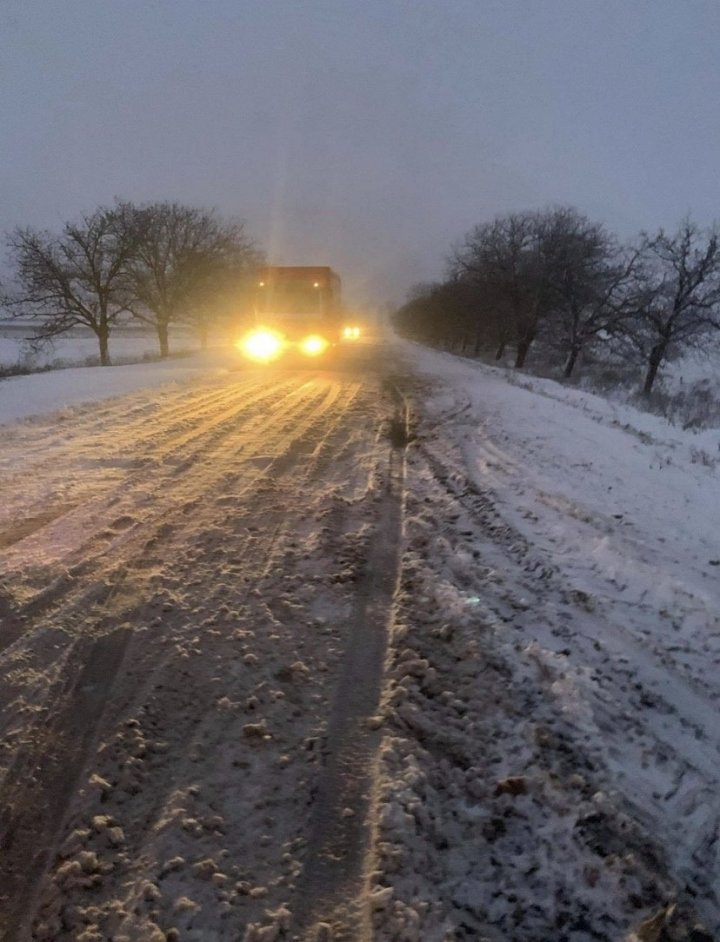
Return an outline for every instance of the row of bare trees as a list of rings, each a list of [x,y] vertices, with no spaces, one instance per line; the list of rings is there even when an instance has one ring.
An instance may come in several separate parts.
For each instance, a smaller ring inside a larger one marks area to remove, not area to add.
[[[133,317],[156,331],[161,357],[169,356],[169,331],[174,324],[194,326],[205,345],[209,327],[237,307],[248,282],[248,275],[260,260],[260,253],[242,224],[223,220],[212,211],[166,202],[138,205],[120,200],[110,207],[100,207],[77,222],[67,223],[60,233],[17,228],[7,239],[15,277],[3,296],[3,306],[12,316],[35,321],[35,337],[48,340],[80,325],[90,329],[97,336],[101,364],[110,364],[110,336],[117,325]]]
[[[408,302],[393,315],[399,333],[433,345],[468,348],[476,355],[492,351],[499,361],[510,347],[517,368],[522,368],[535,346],[554,359],[565,377],[572,376],[583,355],[598,354],[601,347],[624,359],[637,359],[644,363],[643,392],[649,396],[661,365],[671,356],[701,343],[720,326],[720,248],[718,228],[703,230],[688,218],[672,233],[641,234],[632,245],[622,245],[604,228],[568,206],[545,211],[506,215],[474,228],[452,253],[443,283],[417,286]]]

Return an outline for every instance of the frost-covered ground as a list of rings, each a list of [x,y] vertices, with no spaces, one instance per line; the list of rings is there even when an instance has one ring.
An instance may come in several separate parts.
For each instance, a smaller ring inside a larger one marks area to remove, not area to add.
[[[404,567],[386,693],[374,888],[376,937],[383,940],[512,939],[620,939],[643,922],[642,939],[711,938],[691,925],[700,918],[713,933],[720,931],[720,729],[717,719],[720,696],[720,502],[717,497],[718,432],[685,433],[654,417],[554,383],[526,377],[510,383],[506,373],[405,344],[403,354],[421,380],[412,392],[418,437],[409,450]]]

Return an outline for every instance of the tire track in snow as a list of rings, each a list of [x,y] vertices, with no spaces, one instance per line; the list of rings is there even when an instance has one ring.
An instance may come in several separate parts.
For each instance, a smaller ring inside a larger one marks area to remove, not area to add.
[[[157,464],[172,457],[173,453],[187,447],[196,436],[205,434],[210,428],[196,428],[204,416],[211,416],[216,425],[223,420],[259,408],[268,397],[275,397],[285,389],[292,394],[294,385],[289,380],[279,388],[271,386],[248,390],[246,395],[241,395],[245,388],[226,387],[210,396],[201,395],[196,402],[180,410],[180,415],[170,406],[153,422],[160,426],[148,434],[146,421],[133,430],[120,425],[124,413],[119,406],[104,422],[111,421],[114,434],[111,440],[93,435],[86,439],[74,432],[69,442],[63,441],[56,449],[50,442],[43,447],[44,460],[36,464],[21,451],[23,467],[12,475],[2,476],[2,487],[9,495],[19,483],[26,482],[22,490],[22,503],[11,508],[13,517],[33,515],[34,511],[32,484],[37,479],[44,488],[49,471],[51,477],[57,478],[65,460],[79,481],[71,480],[71,484],[79,488],[79,494],[73,498],[73,504],[88,504],[88,497],[82,492],[99,476],[98,488],[104,495],[109,490],[102,471],[118,469],[120,476],[118,489],[126,487],[128,479],[141,481],[156,472]],[[46,500],[45,493],[36,498],[44,513]],[[87,475],[78,475],[78,465],[87,464]],[[227,404],[231,407],[224,413],[217,414],[218,407]],[[195,457],[199,452],[195,448],[186,457]]]
[[[271,577],[283,553],[287,536],[302,506],[299,501],[294,507],[278,506],[277,488],[287,481],[299,492],[311,485],[318,469],[318,460],[328,448],[339,446],[347,436],[345,413],[359,393],[359,384],[341,390],[336,384],[331,387],[324,398],[322,411],[314,413],[287,450],[279,451],[277,458],[267,468],[263,480],[273,479],[275,487],[253,491],[252,518],[263,522],[260,544],[237,549],[242,562],[243,578],[251,584],[260,585]],[[178,692],[161,682],[168,669],[167,659],[159,663],[152,654],[141,673],[145,679],[133,696],[136,704],[153,701],[153,714],[163,717],[172,717],[176,735],[180,726],[181,751],[173,763],[167,763],[164,773],[156,773],[153,780],[153,799],[145,805],[146,831],[153,827],[176,784],[194,770],[194,760],[188,757],[187,744],[194,741],[203,741],[212,735],[212,718],[198,717],[190,706],[201,699],[201,684],[196,690],[192,676],[188,677],[182,691],[184,708],[179,710],[177,700]],[[145,834],[141,832],[137,845],[127,844],[127,850],[140,854]],[[216,513],[223,514],[222,497],[215,499]],[[332,414],[330,425],[324,420],[329,410]],[[241,507],[247,495],[240,495],[238,502]]]
[[[108,691],[121,665],[131,632],[120,629],[98,638],[83,639],[74,643],[64,664],[67,675],[60,680],[53,691],[57,706],[43,723],[40,741],[31,748],[19,753],[0,788],[0,884],[2,891],[0,902],[0,941],[17,942],[26,928],[25,917],[37,883],[44,871],[50,850],[68,802],[80,778],[86,754],[92,742],[95,728],[102,716]]]
[[[392,610],[398,579],[404,479],[404,442],[390,451],[383,489],[375,508],[375,525],[350,621],[350,632],[324,746],[324,766],[314,802],[306,864],[296,892],[294,937],[312,941],[325,937],[323,927],[329,925],[333,942],[359,942],[372,939],[365,873],[366,859],[370,849],[372,806],[377,755],[382,736],[373,720],[379,704]],[[407,408],[396,389],[400,420],[407,433]]]
[[[258,415],[248,429],[243,429],[240,446],[233,436],[225,437],[215,449],[198,447],[194,454],[201,464],[200,473],[190,477],[176,497],[172,487],[164,487],[161,481],[153,482],[153,494],[158,496],[157,507],[144,511],[144,517],[137,528],[122,530],[109,545],[91,528],[92,537],[74,552],[74,561],[28,602],[9,611],[3,619],[0,641],[0,655],[19,641],[25,644],[31,633],[54,634],[58,626],[72,633],[74,623],[82,623],[95,610],[107,611],[113,594],[120,587],[135,559],[142,560],[147,546],[157,538],[180,508],[186,516],[220,481],[227,488],[232,481],[241,482],[237,498],[241,502],[264,481],[294,461],[298,448],[312,425],[320,421],[334,402],[337,392],[332,385],[326,392],[321,386],[307,403],[296,389],[283,409],[276,408],[274,416]],[[264,441],[272,440],[277,435],[276,455],[268,454],[258,466],[252,461],[249,476],[247,465],[234,466],[238,451],[251,453]],[[134,480],[135,487],[123,488],[122,507],[114,508],[120,519],[136,513],[138,481]],[[47,656],[54,657],[54,644],[50,644]],[[163,491],[172,495],[168,504]],[[4,665],[0,658],[0,677]]]
[[[152,463],[126,475],[110,494],[103,492],[51,522],[31,537],[43,555],[49,536],[56,556],[60,555],[62,544],[47,529],[62,530],[61,534],[70,544],[62,559],[64,569],[55,577],[59,558],[42,567],[34,580],[44,587],[14,612],[14,625],[6,624],[0,642],[0,651],[14,640],[26,619],[47,611],[64,598],[78,581],[86,579],[91,569],[101,565],[106,556],[116,559],[118,546],[152,535],[150,524],[173,512],[182,500],[189,510],[197,496],[229,472],[223,461],[226,453],[242,462],[243,452],[252,457],[264,437],[300,432],[318,407],[323,413],[322,391],[317,392],[319,405],[310,406],[296,387],[282,399],[282,408],[269,415],[261,409],[265,401],[274,398],[272,388],[250,397],[250,405],[258,407],[247,424],[236,429],[236,418],[248,411],[242,400],[216,418],[205,422],[203,429],[194,436],[194,448],[187,452],[184,440],[169,449],[162,438],[162,460],[158,469],[153,456]],[[20,572],[28,567],[28,541],[1,554],[7,582],[11,583],[13,570]],[[198,461],[210,467],[193,483],[176,482],[178,475]],[[107,518],[109,506],[116,521],[133,523],[140,511],[139,529],[121,526],[114,531]],[[260,467],[251,469],[250,481],[261,478],[265,471]],[[167,466],[169,457],[177,452],[177,466]],[[246,477],[248,468],[241,464],[240,474]],[[135,443],[127,442],[127,450],[135,451]],[[196,414],[199,421],[207,413],[203,410]],[[164,473],[165,483],[158,477]]]
[[[5,445],[0,461],[0,474],[5,475],[4,481],[10,482],[10,475],[26,474],[31,467],[36,474],[65,458],[76,458],[79,449],[93,449],[110,425],[116,430],[116,451],[122,451],[122,442],[130,438],[138,445],[141,439],[138,433],[152,424],[168,430],[175,426],[180,427],[185,420],[192,419],[202,408],[209,409],[215,403],[227,397],[227,386],[224,382],[221,389],[203,393],[194,388],[188,391],[163,392],[165,398],[171,401],[161,403],[147,392],[111,400],[111,405],[98,409],[89,405],[71,419],[58,423],[52,416],[39,418],[33,422],[4,429]],[[127,404],[127,398],[134,399],[140,395],[143,401],[139,405]],[[145,444],[152,441],[152,435],[146,435]],[[72,438],[68,440],[67,431],[72,428]],[[42,436],[38,435],[39,428],[46,433]],[[21,471],[14,470],[19,463]]]

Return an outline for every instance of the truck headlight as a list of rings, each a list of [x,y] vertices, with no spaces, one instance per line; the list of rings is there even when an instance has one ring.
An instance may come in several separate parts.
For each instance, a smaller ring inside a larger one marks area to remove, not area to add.
[[[259,362],[267,362],[278,358],[283,350],[283,337],[275,331],[263,328],[259,328],[248,333],[237,345],[243,354],[250,359]]]

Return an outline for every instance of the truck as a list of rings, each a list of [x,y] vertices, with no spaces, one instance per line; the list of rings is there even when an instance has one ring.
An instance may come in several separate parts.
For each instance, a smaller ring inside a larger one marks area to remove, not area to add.
[[[331,268],[326,266],[266,266],[256,270],[254,287],[250,293],[252,328],[238,343],[238,347],[247,358],[259,362],[267,362],[279,359],[282,355],[294,352],[304,357],[317,358],[327,354],[343,339],[349,339],[343,320],[341,301],[341,279]]]

